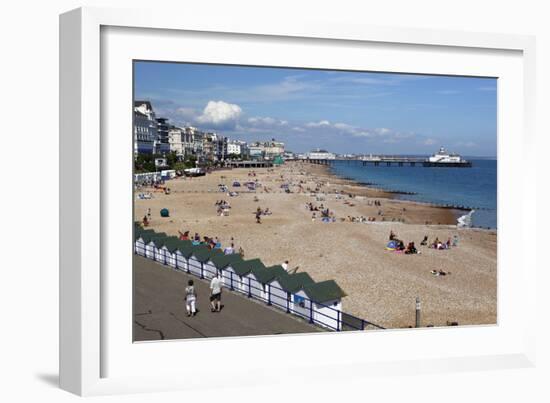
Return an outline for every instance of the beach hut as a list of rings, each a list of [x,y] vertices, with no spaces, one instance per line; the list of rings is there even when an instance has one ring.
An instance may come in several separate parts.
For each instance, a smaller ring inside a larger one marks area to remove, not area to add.
[[[191,252],[188,258],[188,272],[202,278],[204,277],[203,263],[207,261],[211,254],[211,249],[204,245],[197,245],[192,247]]]
[[[236,284],[234,284],[233,288],[238,291],[248,295],[250,287],[249,280],[246,275],[251,272],[253,268],[265,268],[265,266],[260,259],[252,259],[250,260],[243,260],[240,262],[236,262],[233,266],[236,276]]]
[[[217,275],[219,271],[215,264],[213,260],[217,260],[218,257],[224,256],[223,252],[218,248],[210,249],[210,253],[207,258],[203,263],[203,276],[207,279],[211,279]]]
[[[155,257],[155,250],[154,252],[155,245],[151,242],[157,239],[163,239],[167,237],[167,234],[163,233],[153,233],[149,234],[141,235],[141,237],[143,242],[144,256],[150,259],[154,259]]]
[[[281,284],[281,280],[290,275],[285,271],[283,273],[274,277],[267,282],[268,296],[269,303],[274,306],[287,312],[290,312],[290,294],[285,290],[283,288]]]
[[[151,229],[146,230],[140,229],[135,229],[134,235],[135,245],[135,253],[142,256],[145,256],[145,240],[147,235],[151,236],[155,234],[156,234],[154,230],[149,230]]]
[[[310,315],[309,309],[306,306],[305,302],[302,297],[297,296],[294,294],[307,285],[314,283],[314,280],[305,272],[301,272],[294,274],[280,277],[278,280],[281,288],[287,293],[288,307],[290,311],[295,314],[309,319]]]
[[[152,246],[153,252],[153,259],[158,262],[163,264],[167,264],[166,256],[162,248],[165,244],[165,243],[177,240],[177,237],[171,237],[165,236],[167,237],[158,237],[152,238],[148,245]]]
[[[211,257],[211,261],[214,265],[220,272],[222,280],[223,285],[227,288],[232,289],[236,286],[237,282],[238,276],[235,272],[234,265],[242,264],[243,260],[239,254],[235,254],[221,255],[217,254]]]
[[[282,266],[278,265],[274,265],[276,266],[271,266],[262,271],[257,271],[254,273],[257,281],[262,285],[263,291],[261,298],[269,304],[271,304],[269,285],[271,281],[278,277],[288,275]],[[285,304],[286,307],[286,301]]]
[[[323,282],[307,284],[295,293],[295,299],[300,299],[303,303],[303,309],[307,310],[307,317],[313,323],[335,330],[342,330],[342,319],[341,315],[342,307],[341,299],[347,295],[345,293],[334,280],[328,280]]]
[[[262,264],[260,265],[254,265],[250,271],[243,278],[247,295],[254,298],[263,300],[267,302],[268,300],[266,292],[265,294],[264,284],[259,280],[266,276],[266,272],[268,269]]]
[[[176,257],[175,252],[179,246],[181,241],[176,237],[170,237],[165,240],[163,245],[160,250],[160,251],[163,256],[163,263],[167,265],[176,268]]]
[[[180,240],[177,247],[173,253],[175,260],[175,265],[176,269],[188,272],[189,271],[188,260],[189,256],[191,255],[193,246],[191,241],[187,240]]]

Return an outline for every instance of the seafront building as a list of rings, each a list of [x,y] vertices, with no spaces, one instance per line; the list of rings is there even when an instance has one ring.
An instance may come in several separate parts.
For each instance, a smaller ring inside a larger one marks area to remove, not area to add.
[[[227,145],[228,149],[227,153],[230,157],[232,155],[241,156],[241,158],[246,159],[250,157],[250,151],[247,143],[243,141],[239,140],[230,140]]]
[[[170,153],[174,153],[179,160],[184,160],[188,157],[194,157],[199,165],[223,164],[231,157],[232,162],[236,159],[245,160],[278,161],[283,159],[285,155],[285,143],[272,139],[268,141],[257,141],[250,144],[241,140],[230,139],[216,132],[204,132],[193,126],[178,127],[170,123],[168,118],[157,117],[149,101],[134,101],[134,156],[136,157],[140,154],[145,154],[165,157]]]
[[[157,138],[156,153],[165,154],[169,153],[170,151],[169,136],[169,132],[171,128],[171,124],[170,126],[167,118],[157,118]]]
[[[149,154],[155,154],[155,143],[157,136],[157,126],[156,117],[150,102],[146,101],[136,101],[134,104],[134,154],[136,157],[138,153]]]
[[[322,149],[315,149],[308,153],[307,156],[308,159],[325,160],[333,160],[337,157],[336,156],[335,154]]]
[[[168,130],[168,136],[169,148],[170,152],[174,152],[178,158],[183,158],[184,154],[184,148],[182,140],[182,129],[175,127]]]

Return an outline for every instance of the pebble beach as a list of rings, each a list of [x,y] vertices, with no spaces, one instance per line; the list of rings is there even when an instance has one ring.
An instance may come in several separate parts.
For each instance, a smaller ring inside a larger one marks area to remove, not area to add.
[[[343,311],[387,328],[405,328],[415,325],[415,299],[420,297],[422,309],[422,326],[433,326],[495,324],[497,320],[497,231],[456,227],[457,219],[465,212],[395,199],[393,194],[365,186],[332,175],[326,166],[287,161],[283,166],[257,169],[222,169],[197,178],[177,178],[166,182],[169,194],[149,188],[136,189],[136,193],[152,193],[152,199],[136,199],[134,205],[134,219],[139,222],[151,210],[150,229],[178,236],[178,231],[218,238],[225,247],[234,241],[236,249],[243,248],[245,259],[260,258],[266,266],[279,264],[288,259],[290,268],[309,273],[315,281],[334,279],[347,294],[342,301]],[[406,244],[413,241],[420,253],[409,255],[385,249],[391,230]],[[458,237],[458,245],[447,250],[438,250],[419,245],[426,235],[431,243],[436,237],[442,240]],[[307,204],[330,209],[331,219],[328,223],[320,220],[320,212],[311,212]],[[216,204],[220,199],[230,204],[228,215],[218,215]],[[259,184],[254,192],[244,187],[233,187],[233,182],[245,183],[250,180]],[[261,224],[256,222],[255,213],[259,207],[272,213],[261,217]],[[220,191],[219,184],[226,185],[236,196]],[[161,208],[169,209],[170,217],[160,217]],[[433,275],[433,271],[443,271],[446,275]]]

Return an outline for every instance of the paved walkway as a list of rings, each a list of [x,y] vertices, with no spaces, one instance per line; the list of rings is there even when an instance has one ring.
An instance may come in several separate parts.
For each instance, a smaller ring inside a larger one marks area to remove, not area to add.
[[[135,255],[134,264],[134,341],[212,337],[287,334],[324,331],[301,319],[225,289],[222,295],[223,310],[218,313],[210,313],[209,294],[209,282]],[[187,317],[185,308],[184,291],[189,279],[193,279],[198,296],[197,307],[199,312],[193,317]]]

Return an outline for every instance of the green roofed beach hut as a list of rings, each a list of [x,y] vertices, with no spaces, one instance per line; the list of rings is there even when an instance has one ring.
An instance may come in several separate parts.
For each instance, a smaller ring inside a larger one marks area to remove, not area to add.
[[[178,240],[178,238],[174,236],[168,236],[164,237],[158,237],[152,238],[148,245],[152,246],[154,254],[154,260],[163,264],[167,263],[163,249],[164,245]]]
[[[213,261],[220,257],[224,256],[223,252],[219,248],[215,248],[210,250],[210,252],[204,261],[202,262],[203,266],[203,274],[204,278],[208,279],[212,279],[214,277],[220,272]]]
[[[307,316],[311,322],[336,330],[342,330],[342,325],[341,316],[342,306],[341,299],[347,295],[338,285],[334,280],[328,280],[323,282],[307,284],[300,290],[296,292],[295,299],[303,302],[304,307],[308,312]]]
[[[296,303],[294,296],[295,293],[306,285],[314,282],[310,275],[305,272],[300,272],[302,273],[290,274],[274,278],[269,284],[269,290],[272,303],[280,308],[304,317],[307,313],[302,306]]]
[[[249,287],[248,280],[245,276],[249,273],[255,268],[265,268],[265,266],[260,259],[256,259],[244,260],[237,262],[232,266],[235,272],[236,276],[236,284],[233,285],[233,288],[239,291],[248,295],[249,291]]]
[[[144,236],[156,234],[154,230],[149,230],[151,229],[145,230],[136,228],[134,231],[134,236],[135,252],[139,255],[145,256],[145,247]]]
[[[154,232],[150,233],[141,234],[138,240],[139,244],[143,244],[144,256],[150,259],[155,259],[155,250],[154,252],[155,245],[151,242],[158,239],[163,239],[169,237],[164,233],[158,233]]]
[[[192,274],[204,278],[203,263],[207,261],[211,254],[212,250],[205,245],[194,245],[191,249],[190,253],[188,257],[188,271]]]
[[[161,258],[163,263],[169,266],[176,268],[176,257],[175,253],[179,246],[181,242],[176,236],[166,238],[162,245],[160,249]]]
[[[220,271],[223,285],[227,288],[234,289],[238,282],[238,276],[235,271],[235,266],[240,266],[245,262],[239,254],[231,254],[225,255],[216,254],[210,259],[214,266]]]
[[[188,257],[191,255],[193,246],[191,241],[187,240],[179,240],[177,247],[173,252],[175,259],[176,269],[184,271],[189,272]]]

